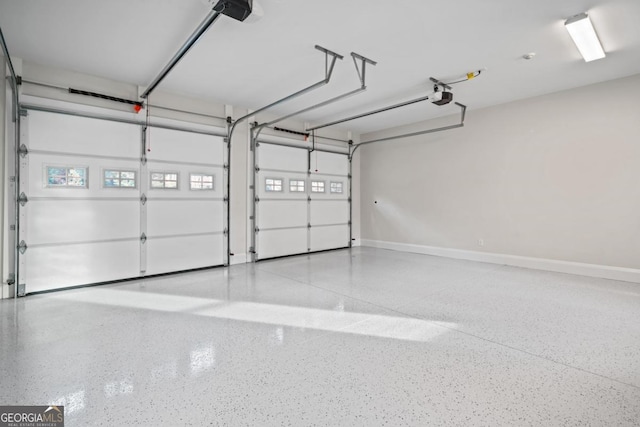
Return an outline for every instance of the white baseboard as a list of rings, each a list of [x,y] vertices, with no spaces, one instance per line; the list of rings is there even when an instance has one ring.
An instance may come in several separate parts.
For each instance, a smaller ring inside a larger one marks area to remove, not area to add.
[[[353,240],[352,241],[352,247],[361,246],[362,246],[362,244],[361,239],[357,238]]]
[[[360,244],[364,246],[431,255],[513,266],[557,272],[616,280],[640,283],[640,270],[636,269],[565,261],[495,253],[482,252],[412,244],[361,239]]]
[[[248,258],[247,254],[234,254],[234,255],[230,257],[231,266],[232,265],[243,264],[248,262]]]

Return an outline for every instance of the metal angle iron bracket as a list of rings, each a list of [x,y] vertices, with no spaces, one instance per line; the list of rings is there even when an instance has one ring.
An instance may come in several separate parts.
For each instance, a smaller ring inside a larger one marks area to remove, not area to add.
[[[342,60],[344,56],[318,45],[315,45],[315,49],[325,53],[325,78],[319,81],[298,91],[284,97],[234,120],[232,124],[228,136],[230,142],[231,138],[236,126],[241,122],[247,119],[282,103],[289,101],[309,92],[327,84],[330,82],[335,66],[337,59]],[[254,127],[258,125],[256,121]]]
[[[255,138],[256,140],[262,129],[287,119],[334,103],[341,100],[349,97],[366,90],[366,64],[375,65],[378,63],[359,54],[352,52],[351,55],[353,59],[360,83],[360,87],[329,99],[302,109],[270,121],[261,124],[253,128],[252,130],[255,134]],[[358,68],[358,61],[362,64]]]

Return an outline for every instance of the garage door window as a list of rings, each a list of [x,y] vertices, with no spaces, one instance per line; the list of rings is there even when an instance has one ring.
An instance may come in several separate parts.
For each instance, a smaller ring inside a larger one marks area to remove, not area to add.
[[[151,189],[178,189],[178,172],[151,172]]]
[[[305,192],[305,181],[303,180],[290,180],[290,192]]]
[[[209,174],[195,174],[191,173],[190,176],[190,190],[214,190],[214,176]]]
[[[107,169],[103,171],[103,184],[104,188],[137,188],[136,177],[137,173],[135,171],[127,170],[121,170]]]
[[[341,182],[332,182],[334,181],[330,182],[330,193],[342,194],[343,192],[343,183]]]
[[[83,167],[69,166],[65,167],[51,166],[46,167],[47,182],[46,186],[55,188],[56,187],[87,188],[88,188],[88,167]]]
[[[266,178],[265,181],[265,191],[268,192],[282,192],[283,188],[283,181],[282,179],[270,178]]]
[[[323,181],[312,181],[311,184],[311,192],[318,193],[324,193],[325,191],[325,182]]]

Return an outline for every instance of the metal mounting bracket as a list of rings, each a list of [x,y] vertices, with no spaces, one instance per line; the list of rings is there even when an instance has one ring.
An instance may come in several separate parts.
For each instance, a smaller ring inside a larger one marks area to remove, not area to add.
[[[141,198],[140,196],[140,200],[143,206],[144,205],[145,205],[147,201],[147,198],[145,194],[142,194]]]
[[[21,144],[18,150],[19,155],[23,158],[30,152],[25,144]]]
[[[337,59],[343,60],[343,56],[337,53],[327,49],[318,45],[315,45],[315,49],[325,53],[325,79],[327,82],[330,80],[335,64]],[[329,56],[331,56],[331,62],[329,65]]]
[[[362,87],[366,87],[365,81],[366,77],[366,64],[368,63],[374,66],[377,65],[377,62],[358,54],[354,52],[350,52],[355,65]],[[358,66],[358,61],[362,62],[361,63],[361,67]]]
[[[430,81],[434,83],[434,85],[439,86],[440,86],[445,89],[451,90],[452,89],[451,86],[439,80],[432,77],[430,77]]]
[[[141,243],[144,244],[146,243],[147,239],[147,237],[145,233],[142,233],[140,239]]]
[[[28,248],[28,247],[25,241],[23,240],[19,243],[18,248],[18,249],[21,254],[25,254],[25,253]]]

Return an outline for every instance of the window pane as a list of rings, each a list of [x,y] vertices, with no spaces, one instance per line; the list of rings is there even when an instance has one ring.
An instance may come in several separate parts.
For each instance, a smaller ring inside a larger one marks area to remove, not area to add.
[[[117,179],[112,179],[106,178],[104,182],[104,186],[107,187],[118,187],[119,185],[119,180]]]
[[[63,177],[57,176],[49,176],[48,179],[48,184],[54,186],[65,186],[66,184],[66,177],[62,176]]]
[[[213,183],[211,182],[206,182],[202,184],[203,187],[201,188],[206,189],[213,189]]]
[[[129,171],[122,171],[121,174],[121,178],[131,179],[135,179],[135,172]]]
[[[121,180],[121,187],[128,187],[130,188],[135,187],[135,180],[129,179],[125,179]]]
[[[202,175],[191,175],[191,181],[194,182],[202,182],[203,178]]]
[[[84,178],[74,177],[70,177],[69,176],[67,185],[70,186],[79,187],[83,187],[85,186],[85,182]]]
[[[165,180],[177,181],[177,174],[165,174]]]
[[[83,178],[85,177],[85,172],[86,172],[84,168],[69,168],[68,176],[70,177]]]
[[[105,170],[104,175],[105,178],[119,178],[119,171]]]
[[[51,176],[55,175],[60,176],[66,176],[66,168],[62,168],[48,167],[47,170],[48,175]]]
[[[151,187],[154,188],[163,188],[164,186],[164,181],[160,181],[152,180],[151,183]]]
[[[164,180],[164,174],[160,173],[152,173],[151,175],[151,179],[154,180]]]
[[[177,188],[177,182],[175,181],[166,181],[165,184],[165,188]]]
[[[213,176],[211,175],[206,175],[208,176],[203,176],[202,178],[203,182],[208,182],[212,183],[213,181]]]

